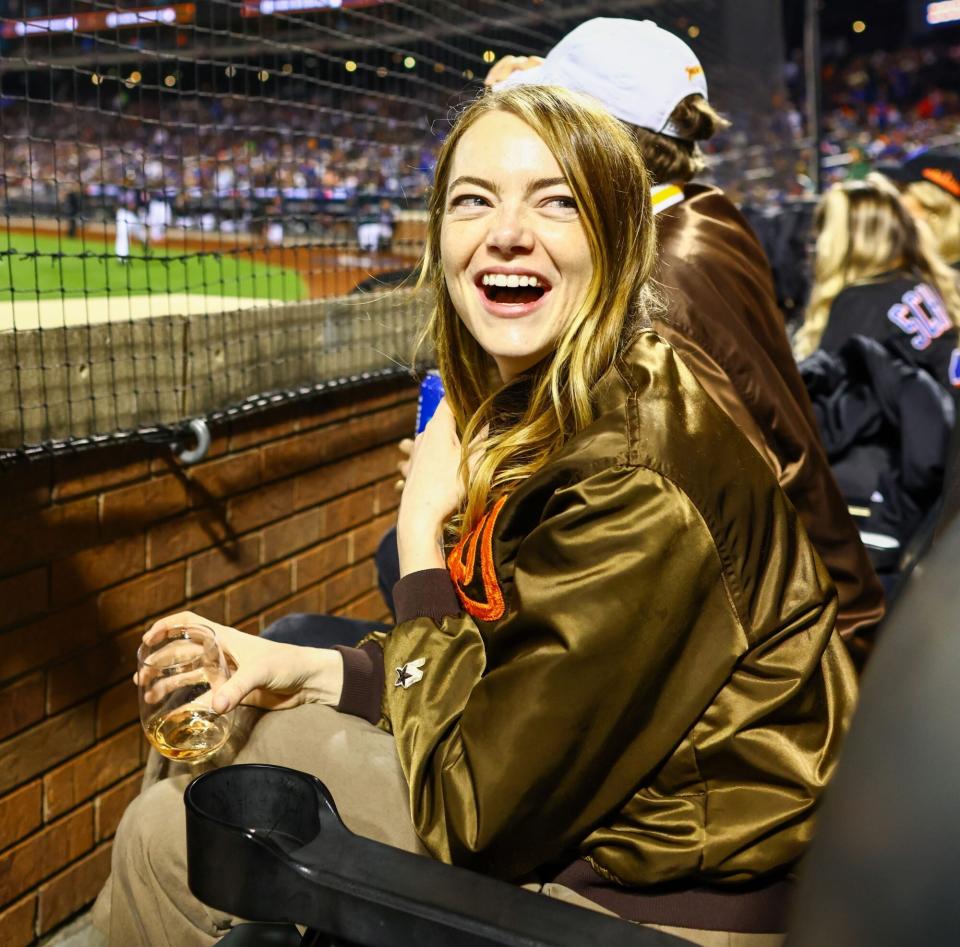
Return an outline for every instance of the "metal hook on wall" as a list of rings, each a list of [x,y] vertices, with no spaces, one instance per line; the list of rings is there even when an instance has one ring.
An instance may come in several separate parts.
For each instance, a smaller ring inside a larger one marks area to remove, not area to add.
[[[212,438],[208,425],[203,418],[197,418],[190,421],[187,426],[195,441],[195,445],[190,448],[184,447],[184,441],[179,438],[171,444],[171,448],[179,461],[186,466],[195,464],[203,460],[209,451]]]

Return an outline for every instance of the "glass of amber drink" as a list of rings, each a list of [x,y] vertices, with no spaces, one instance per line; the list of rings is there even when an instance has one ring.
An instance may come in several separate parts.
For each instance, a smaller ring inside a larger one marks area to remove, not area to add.
[[[181,762],[196,763],[206,760],[219,750],[229,738],[232,714],[218,714],[212,708],[212,692],[230,676],[231,671],[213,629],[200,625],[186,625],[167,629],[165,637],[151,643],[142,643],[138,651],[138,687],[141,721],[148,740],[164,757]]]

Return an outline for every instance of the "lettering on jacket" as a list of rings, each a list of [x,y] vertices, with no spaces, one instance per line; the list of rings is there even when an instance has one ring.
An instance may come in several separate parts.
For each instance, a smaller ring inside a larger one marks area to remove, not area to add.
[[[463,537],[448,557],[448,569],[457,595],[465,611],[476,619],[484,621],[496,621],[503,616],[505,609],[504,598],[496,575],[492,544],[493,532],[497,518],[506,501],[506,495],[498,500],[490,511],[486,513],[471,532]],[[478,550],[483,597],[474,597],[468,589],[474,579],[478,556]]]
[[[911,346],[918,351],[926,350],[932,342],[953,326],[943,302],[937,293],[923,282],[903,294],[900,302],[891,306],[887,313],[888,319],[905,333],[911,337]]]

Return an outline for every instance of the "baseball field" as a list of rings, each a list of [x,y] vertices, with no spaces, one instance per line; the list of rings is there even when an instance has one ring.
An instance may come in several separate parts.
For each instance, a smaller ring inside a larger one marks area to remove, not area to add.
[[[27,329],[183,313],[221,311],[304,299],[309,288],[299,269],[257,259],[248,252],[200,252],[192,248],[162,246],[146,255],[137,244],[124,262],[115,257],[111,241],[0,230],[0,329]]]
[[[137,242],[125,262],[116,258],[111,226],[74,238],[65,237],[54,220],[32,230],[21,226],[0,231],[0,330],[25,330],[133,320],[168,315],[224,312],[341,295],[372,274],[409,266],[416,255],[364,254],[354,248],[307,245],[259,248],[225,235],[171,234],[170,240],[146,253]]]

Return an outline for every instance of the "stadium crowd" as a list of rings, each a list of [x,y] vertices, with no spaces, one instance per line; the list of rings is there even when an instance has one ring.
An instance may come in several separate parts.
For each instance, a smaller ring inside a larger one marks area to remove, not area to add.
[[[824,65],[824,103],[822,153],[825,182],[864,178],[874,165],[902,160],[920,148],[960,139],[960,92],[955,79],[960,66],[960,45],[939,44],[852,57]],[[786,95],[774,94],[766,112],[748,111],[731,113],[732,129],[705,146],[713,177],[737,202],[760,206],[779,205],[785,199],[810,195],[810,150],[808,145],[803,76],[798,52],[785,67]]]
[[[315,90],[303,101],[206,96],[180,97],[165,103],[139,101],[119,92],[110,110],[96,112],[96,123],[83,120],[94,112],[71,106],[72,116],[56,105],[40,108],[12,102],[2,111],[2,161],[5,199],[14,212],[54,216],[70,191],[80,191],[87,206],[110,206],[130,192],[161,191],[174,208],[175,216],[199,222],[201,214],[189,208],[217,206],[217,222],[234,221],[227,226],[249,227],[257,209],[275,200],[350,199],[366,193],[404,195],[415,202],[423,195],[430,178],[435,148],[423,110],[398,100],[356,95],[348,107],[329,90]]]
[[[115,92],[66,111],[71,96],[54,94],[47,105],[10,98],[0,103],[3,192],[10,213],[53,216],[62,211],[70,191],[81,193],[89,217],[100,206],[108,219],[129,192],[162,191],[180,225],[249,230],[261,226],[268,207],[293,201],[289,216],[298,216],[297,201],[354,201],[364,195],[386,195],[417,207],[430,184],[439,138],[430,122],[442,111],[408,99],[312,86],[303,98],[274,91],[273,96],[249,97],[213,93],[160,97],[116,84]],[[923,145],[960,138],[960,94],[951,78],[960,66],[960,46],[940,45],[860,57],[825,68],[824,160],[826,181],[863,178],[875,164],[902,159]],[[786,94],[774,94],[767,112],[732,110],[732,127],[703,146],[710,159],[709,176],[738,203],[770,208],[810,193],[809,160],[799,66],[791,61],[785,75]]]

